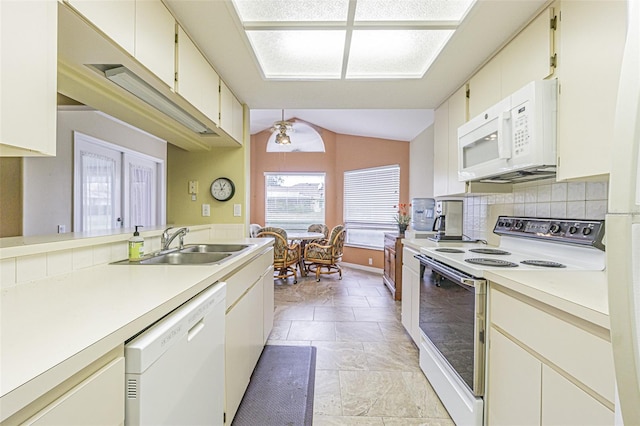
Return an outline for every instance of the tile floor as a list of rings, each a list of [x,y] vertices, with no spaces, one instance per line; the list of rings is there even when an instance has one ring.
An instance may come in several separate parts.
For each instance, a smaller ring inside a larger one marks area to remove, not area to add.
[[[294,285],[292,279],[275,281],[275,323],[268,344],[289,345],[314,345],[317,349],[314,403],[314,426],[339,425],[455,425],[420,369],[417,349],[400,322],[401,304],[393,300],[380,275],[356,269],[344,268],[342,281],[336,274],[322,276],[318,284],[313,276],[301,278]]]

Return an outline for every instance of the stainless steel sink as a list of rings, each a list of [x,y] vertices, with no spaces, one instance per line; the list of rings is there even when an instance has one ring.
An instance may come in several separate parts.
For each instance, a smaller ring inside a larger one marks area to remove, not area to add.
[[[161,252],[148,256],[139,261],[134,261],[124,260],[112,263],[119,265],[197,265],[218,264],[229,260],[243,251],[252,247],[256,244],[199,244],[187,245],[182,249],[173,249],[169,251]]]
[[[231,253],[215,253],[207,252],[209,253],[193,252],[173,252],[151,257],[140,261],[140,264],[146,265],[153,264],[187,265],[200,264],[208,264],[219,263],[233,254]]]
[[[187,245],[179,252],[186,253],[208,253],[231,252],[238,252],[253,246],[248,244],[196,244],[194,245]]]

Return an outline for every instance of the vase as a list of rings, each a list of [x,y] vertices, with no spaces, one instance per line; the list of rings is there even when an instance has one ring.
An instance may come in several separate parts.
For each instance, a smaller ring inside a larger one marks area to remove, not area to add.
[[[398,224],[399,232],[400,235],[403,236],[404,236],[406,230],[408,226],[407,224]]]

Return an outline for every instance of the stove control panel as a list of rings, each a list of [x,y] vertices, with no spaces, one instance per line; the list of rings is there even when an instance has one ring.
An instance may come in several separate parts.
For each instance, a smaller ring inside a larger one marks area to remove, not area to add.
[[[604,220],[583,220],[561,219],[499,216],[493,232],[499,235],[506,235],[514,237],[534,238],[549,241],[590,246],[605,249],[602,241],[604,234]]]

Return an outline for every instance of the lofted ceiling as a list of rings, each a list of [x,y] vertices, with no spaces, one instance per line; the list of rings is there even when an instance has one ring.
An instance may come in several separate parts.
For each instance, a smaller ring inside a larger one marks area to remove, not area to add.
[[[400,140],[411,140],[433,122],[433,110],[465,82],[475,71],[533,18],[550,1],[546,0],[479,0],[471,9],[458,29],[422,78],[404,79],[324,80],[266,80],[263,76],[230,0],[164,0],[183,27],[241,102],[247,105],[251,111],[250,127],[252,134],[270,128],[274,121],[279,120],[284,108],[286,118],[296,117],[329,130],[340,133]]]

